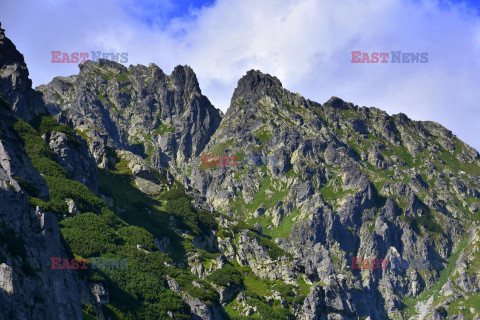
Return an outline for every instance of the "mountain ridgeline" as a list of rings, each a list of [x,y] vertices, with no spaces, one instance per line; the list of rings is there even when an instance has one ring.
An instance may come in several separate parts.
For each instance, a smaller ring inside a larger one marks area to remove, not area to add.
[[[405,114],[389,115],[380,109],[357,106],[334,96],[323,105],[286,90],[278,78],[251,69],[240,79],[225,115],[203,95],[195,74],[189,66],[177,66],[169,76],[154,64],[127,67],[108,60],[79,64],[79,75],[57,78],[33,90],[24,59],[0,28],[0,319],[202,319],[207,320],[234,319],[480,319],[480,154],[438,123],[410,120]]]

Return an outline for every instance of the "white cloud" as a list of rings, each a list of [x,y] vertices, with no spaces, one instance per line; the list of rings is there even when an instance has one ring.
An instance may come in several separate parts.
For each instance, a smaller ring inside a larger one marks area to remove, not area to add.
[[[462,139],[479,149],[480,145],[478,120],[480,91],[476,88],[480,82],[480,27],[479,16],[463,4],[451,4],[432,0],[386,1],[245,0],[241,1],[219,0],[212,6],[190,11],[189,16],[168,20],[165,14],[154,15],[148,24],[141,20],[152,10],[159,10],[163,7],[138,8],[133,1],[86,1],[61,3],[21,0],[7,4],[0,17],[7,34],[25,56],[35,85],[50,81],[54,76],[78,73],[77,65],[50,64],[50,50],[76,51],[84,49],[88,51],[93,50],[128,52],[129,64],[146,64],[153,61],[168,74],[176,64],[190,64],[197,74],[203,93],[207,95],[215,105],[225,111],[238,80],[247,70],[254,68],[277,76],[286,88],[322,103],[334,95],[360,105],[375,106],[393,113],[403,112],[415,120],[433,120],[445,125]],[[395,50],[407,52],[428,52],[429,60],[427,64],[350,64],[352,50],[389,52]],[[173,2],[165,0],[163,6],[168,7]]]

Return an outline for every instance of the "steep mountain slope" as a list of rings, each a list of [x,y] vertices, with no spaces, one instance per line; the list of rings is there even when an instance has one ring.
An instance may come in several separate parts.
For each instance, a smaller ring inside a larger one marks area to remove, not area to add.
[[[281,247],[292,254],[294,259],[277,260],[278,256],[270,257],[257,234],[246,231],[238,239],[228,232],[232,225],[220,219],[220,231],[217,239],[219,248],[228,260],[249,268],[254,275],[265,281],[284,281],[300,288],[302,283],[313,287],[300,312],[295,305],[286,306],[297,316],[305,314],[311,318],[340,315],[344,317],[369,316],[376,318],[400,318],[416,313],[414,305],[419,294],[432,288],[448,265],[448,258],[467,241],[464,234],[478,219],[479,156],[477,152],[457,139],[452,133],[436,123],[412,121],[402,114],[390,117],[383,111],[373,108],[360,108],[334,97],[322,106],[283,89],[279,79],[251,70],[239,82],[232,99],[232,104],[215,133],[204,140],[210,142],[196,152],[187,166],[177,167],[178,162],[150,163],[173,171],[189,190],[208,203],[201,205],[257,225],[267,237],[278,239]],[[393,268],[371,270],[351,270],[351,257],[387,259],[426,260],[424,270]],[[253,154],[278,159],[275,163],[262,164],[259,159],[235,166],[201,167],[200,152],[214,156],[243,156]],[[468,285],[464,288],[454,286],[453,295],[461,296],[466,292],[476,293],[478,289],[475,272],[464,273]],[[423,313],[437,309],[445,301],[437,299],[430,303],[430,309],[423,307]],[[56,95],[52,88],[54,82],[40,89],[51,95]],[[193,261],[192,271],[202,277],[207,276],[197,270],[199,261]],[[335,296],[339,301],[324,299],[326,295]],[[61,108],[70,112],[68,104],[62,103]],[[239,302],[232,302],[230,308],[238,308]],[[188,128],[178,126],[184,133]]]
[[[14,114],[11,106],[20,101],[29,101],[25,95],[32,91],[28,84],[20,88],[17,81],[5,81],[0,96],[0,214],[0,319],[89,319],[96,318],[154,319],[165,318],[188,319],[192,313],[215,315],[214,319],[219,319],[218,295],[209,284],[172,265],[172,259],[162,252],[171,247],[172,257],[182,262],[185,251],[178,235],[168,227],[168,218],[175,219],[180,213],[167,214],[155,207],[158,202],[147,197],[128,183],[123,175],[108,174],[97,170],[95,160],[86,143],[67,126],[59,124],[53,117],[44,113],[46,109],[41,100],[39,109],[30,109],[28,104],[18,104]],[[132,221],[125,209],[109,207],[99,196],[111,201],[97,191],[106,183],[111,183],[110,194],[114,194],[119,186],[122,192],[127,191],[128,195],[122,194],[122,199],[137,210],[150,210],[150,214]],[[195,215],[202,215],[189,204],[189,200],[179,189],[176,194],[177,203],[185,204],[189,220],[179,217],[178,224],[187,229],[213,227],[215,222],[209,217],[194,219]],[[23,77],[28,75],[23,58],[1,32],[0,52],[11,54],[16,60],[3,59],[2,70],[24,70]],[[136,174],[172,186],[167,177],[137,164],[133,169]],[[119,259],[127,263],[127,269],[109,268],[106,264]],[[146,229],[163,236],[163,244],[155,239]],[[167,277],[177,284],[175,291],[168,287]],[[6,73],[7,80],[18,79],[18,74]],[[79,261],[84,258],[90,260],[85,264],[79,269]],[[132,223],[119,219],[116,213]],[[192,281],[202,288],[192,286]],[[38,110],[29,114],[26,110]]]
[[[285,90],[279,79],[252,69],[239,81],[225,116],[203,96],[194,72],[187,66],[177,66],[169,77],[155,65],[126,67],[106,60],[81,64],[79,75],[58,78],[32,92],[24,59],[2,32],[0,41],[0,148],[1,165],[0,176],[0,319],[329,319],[480,319],[479,254],[480,155],[438,123],[413,121],[403,114],[391,116],[378,109],[357,106],[334,97],[322,105]],[[89,259],[88,270],[52,269],[51,257]],[[127,268],[92,267],[98,261],[128,261]]]
[[[25,149],[29,147],[22,142],[16,130],[21,124],[15,114],[29,119],[35,109],[30,108],[30,99],[34,94],[28,83],[26,67],[22,57],[0,29],[0,65],[2,66],[0,76],[0,227],[0,319],[81,319],[81,310],[79,290],[76,282],[77,274],[69,271],[60,273],[50,270],[51,256],[66,256],[66,251],[60,240],[59,226],[54,215],[37,207],[29,205],[29,193],[35,193],[36,197],[48,198],[49,189],[43,177],[36,171],[29,158]]]
[[[232,216],[262,225],[264,233],[275,238],[287,238],[279,242],[284,249],[294,254],[295,264],[305,271],[307,282],[312,284],[329,277],[341,278],[347,295],[352,297],[352,305],[338,313],[355,310],[359,316],[400,318],[404,315],[414,313],[413,304],[420,293],[438,283],[441,271],[448,267],[448,258],[456,251],[463,250],[468,237],[470,243],[479,236],[474,231],[468,236],[467,231],[478,222],[480,160],[476,151],[459,140],[449,131],[436,123],[412,121],[402,114],[389,116],[381,110],[356,106],[334,97],[323,105],[307,100],[282,88],[278,79],[252,70],[240,80],[232,98],[232,103],[219,128],[206,147],[205,153],[239,155],[254,153],[259,156],[255,166],[250,161],[238,166],[213,167],[202,171],[199,158],[191,167],[192,173],[186,180],[189,186],[199,190],[217,210],[230,212]],[[426,260],[426,269],[351,270],[351,257],[389,259]],[[478,299],[478,269],[466,268],[455,273],[449,284],[453,296],[474,295],[473,300]],[[315,297],[316,308],[324,307],[320,313],[330,313],[323,305],[320,297]],[[261,164],[260,155],[266,159],[279,158],[276,164]],[[434,298],[430,310],[445,302]],[[313,309],[306,312],[310,318],[318,316]],[[246,262],[255,270],[255,260]],[[476,247],[470,244],[464,253]],[[451,275],[442,274],[441,281]],[[323,290],[332,284],[322,285]],[[281,277],[279,272],[273,278]],[[319,256],[318,251],[326,253]]]

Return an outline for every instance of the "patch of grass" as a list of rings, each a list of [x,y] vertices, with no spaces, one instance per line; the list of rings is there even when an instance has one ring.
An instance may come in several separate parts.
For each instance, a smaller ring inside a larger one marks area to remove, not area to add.
[[[84,140],[88,142],[90,142],[94,139],[86,134],[91,130],[89,129],[88,129],[84,131],[78,130],[80,129],[75,129],[75,133],[79,136]]]
[[[265,130],[259,130],[254,133],[255,137],[257,137],[260,141],[262,145],[272,137],[272,133],[269,132]]]
[[[411,297],[405,300],[404,302],[407,307],[406,309],[409,317],[413,316],[417,314],[415,307],[419,301],[426,301],[429,297],[433,295],[434,299],[434,304],[441,296],[439,292],[453,273],[456,267],[456,262],[458,259],[462,250],[465,248],[468,242],[468,235],[466,235],[458,245],[456,250],[448,259],[447,263],[447,267],[441,271],[438,279],[434,285],[429,289],[422,292],[419,296],[415,297]]]
[[[58,92],[54,91],[53,93],[56,98],[59,102],[60,107],[62,104],[63,106],[64,100]]]
[[[175,132],[175,128],[172,126],[162,123],[153,131],[153,134],[158,134],[162,135],[170,132],[173,133]]]
[[[244,281],[246,289],[253,292],[258,295],[262,297],[266,296],[271,295],[270,285],[270,281],[257,278],[253,273],[251,273],[247,276],[245,276]]]
[[[203,153],[205,154],[209,154],[213,156],[221,156],[225,154],[225,150],[230,147],[234,146],[237,142],[238,141],[234,138],[232,138],[212,147],[208,150]]]
[[[103,95],[105,94],[99,93],[96,95],[97,98],[103,102],[107,101],[106,100],[105,96]]]
[[[464,163],[456,159],[455,157],[458,152],[459,148],[458,147],[454,155],[448,151],[444,149],[443,148],[441,154],[440,152],[440,157],[446,164],[450,169],[457,173],[459,172],[457,171],[464,171],[467,173],[480,176],[480,167],[475,164]]]
[[[116,79],[121,83],[129,81],[128,75],[126,74],[121,73],[116,75]]]
[[[73,130],[67,126],[59,123],[52,116],[46,115],[42,115],[34,118],[31,122],[31,124],[40,135],[42,135],[45,133],[50,134],[54,131],[64,133],[66,136],[68,141],[76,145],[80,145],[80,142],[76,138]]]
[[[285,189],[280,191],[281,190],[275,190],[272,195],[267,195],[266,191],[271,187],[272,183],[271,177],[268,174],[261,183],[260,191],[255,194],[253,202],[245,205],[246,209],[250,212],[252,212],[257,209],[261,204],[265,205],[266,209],[270,208],[274,206],[288,194],[289,190]]]
[[[303,295],[307,296],[310,292],[310,290],[312,286],[306,283],[303,277],[299,277],[297,280],[297,284],[298,284]]]
[[[385,152],[385,154],[390,155],[395,155],[400,159],[407,164],[408,167],[415,167],[415,163],[413,161],[413,157],[403,145],[401,146],[397,146],[391,145],[392,152]]]
[[[287,252],[282,249],[275,243],[271,240],[265,237],[261,237],[260,240],[260,244],[265,247],[268,248],[268,254],[271,259],[276,260],[280,257],[283,256],[287,256],[290,260],[294,258],[293,257],[292,254]]]
[[[124,110],[120,109],[108,96],[106,99],[107,104],[112,108],[112,109],[108,110],[111,111],[113,109],[113,111],[120,115],[122,115],[124,112]]]
[[[294,218],[299,216],[301,212],[297,209],[296,209],[291,212],[289,216],[283,219],[283,220],[278,227],[279,228],[270,229],[266,229],[266,228],[262,226],[263,228],[263,233],[274,238],[286,238],[290,235],[293,225],[295,224],[293,220]]]
[[[340,111],[344,117],[346,119],[357,118],[358,116],[358,112],[352,109],[340,109]]]
[[[291,105],[286,103],[282,103],[282,106],[287,109],[291,114],[292,112],[292,107]]]
[[[246,293],[249,298],[247,300],[249,305],[252,305],[256,307],[260,319],[267,319],[286,320],[293,319],[293,315],[291,314],[289,310],[281,307],[278,301],[273,301],[273,304],[268,303],[265,298],[258,295],[252,296],[254,297],[248,295],[246,290]]]
[[[342,198],[347,195],[356,193],[359,190],[343,190],[339,187],[337,187],[331,184],[325,184],[320,190],[320,192],[325,200],[328,201],[333,201]]]
[[[131,176],[133,176],[133,172],[131,170],[128,166],[128,161],[124,158],[120,158],[120,159],[115,165],[115,169],[114,173],[125,174]]]
[[[480,293],[476,293],[468,297],[461,297],[450,304],[449,309],[446,313],[450,316],[461,314],[468,320],[473,320],[475,315],[470,312],[470,308],[474,308],[478,313],[480,310]]]

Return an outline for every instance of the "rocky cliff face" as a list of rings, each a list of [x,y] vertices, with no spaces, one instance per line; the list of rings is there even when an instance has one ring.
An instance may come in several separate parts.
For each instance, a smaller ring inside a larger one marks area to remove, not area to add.
[[[285,89],[277,78],[252,70],[239,80],[226,115],[212,106],[202,93],[193,70],[180,65],[168,76],[155,65],[126,67],[106,60],[81,64],[79,75],[58,78],[32,92],[24,59],[2,32],[0,42],[0,161],[0,306],[2,319],[78,319],[84,317],[123,319],[253,319],[480,319],[479,254],[480,155],[438,123],[413,121],[403,114],[390,116],[380,109],[361,107],[334,97],[321,105]],[[50,256],[90,258],[97,256],[128,259],[129,269],[93,271],[85,274],[72,270],[51,270]]]
[[[51,257],[66,257],[66,251],[60,240],[60,232],[56,218],[52,213],[43,211],[40,207],[32,207],[29,203],[29,195],[27,190],[35,189],[38,197],[47,197],[49,192],[48,188],[43,178],[33,167],[15,131],[12,127],[18,120],[8,108],[8,104],[1,104],[0,109],[0,223],[1,234],[0,257],[0,304],[1,308],[0,319],[81,319],[81,308],[77,282],[77,274],[71,270],[51,270]]]
[[[47,114],[40,94],[32,89],[27,69],[23,57],[4,33],[3,28],[0,32],[0,197],[0,310],[0,319],[82,319],[81,302],[78,273],[74,270],[53,270],[51,257],[68,257],[68,252],[61,240],[60,230],[57,219],[53,213],[33,204],[32,198],[48,200],[50,191],[44,178],[32,164],[26,148],[34,148],[39,151],[40,145],[26,145],[19,134],[18,125],[24,121],[35,121]],[[94,190],[98,189],[98,180],[95,162],[84,141],[68,141],[63,132],[54,132],[44,135],[62,166],[71,173],[72,178],[76,178]]]
[[[205,153],[235,155],[256,154],[257,164],[247,161],[236,166],[201,168],[200,159],[190,165],[192,174],[183,178],[191,188],[199,190],[216,209],[261,225],[263,232],[275,238],[286,238],[278,243],[295,257],[293,264],[302,272],[295,274],[318,288],[310,293],[303,311],[312,319],[353,314],[375,318],[402,318],[406,308],[439,281],[439,275],[447,266],[448,258],[457,250],[472,224],[476,225],[479,196],[479,156],[476,151],[459,140],[449,131],[437,123],[413,121],[403,114],[390,116],[381,110],[356,106],[334,97],[322,105],[305,99],[284,89],[277,78],[251,70],[240,80],[232,98],[232,103],[221,124],[205,148]],[[426,259],[426,268],[359,270],[351,270],[351,260],[354,256],[362,259],[401,259],[410,261]],[[329,295],[348,302],[329,306],[324,295],[333,285],[336,289]],[[475,271],[467,281],[472,294],[477,292]],[[429,308],[430,312],[443,303],[435,299]],[[277,163],[261,162],[265,159],[279,158]],[[329,284],[316,284],[330,278]],[[317,299],[326,301],[311,305]],[[234,243],[241,250],[242,244]],[[278,267],[277,274],[283,274]]]
[[[0,71],[0,92],[2,92],[5,98],[9,101],[14,112],[17,116],[26,121],[30,121],[35,116],[45,112],[45,109],[41,97],[36,91],[32,89],[32,82],[28,77],[29,73],[22,54],[18,51],[13,43],[6,36],[0,24],[0,46],[2,50],[0,52],[0,64],[2,68]]]
[[[169,77],[153,63],[147,67],[139,65],[127,68],[117,63],[106,60],[100,60],[96,63],[89,61],[80,65],[80,74],[66,78],[57,76],[50,84],[36,88],[44,94],[45,104],[51,114],[64,113],[72,122],[75,127],[90,143],[90,147],[100,167],[105,167],[109,160],[108,148],[132,151],[147,159],[155,168],[184,167],[189,160],[198,156],[221,121],[221,112],[213,107],[207,98],[202,95],[195,73],[187,66],[177,66]]]
[[[98,179],[96,162],[88,147],[87,143],[79,138],[78,136],[74,139],[69,139],[64,132],[53,131],[48,134],[44,134],[44,138],[55,155],[56,155],[58,163],[66,170],[71,178],[83,184],[92,190],[98,193]]]

